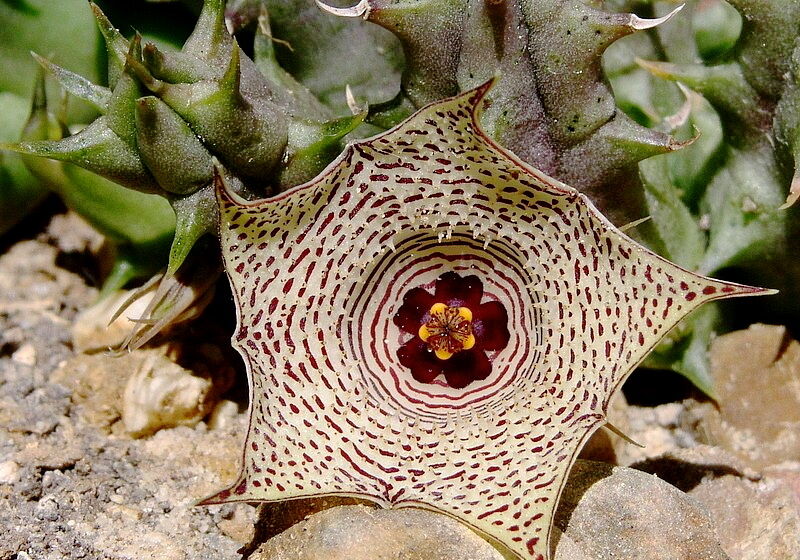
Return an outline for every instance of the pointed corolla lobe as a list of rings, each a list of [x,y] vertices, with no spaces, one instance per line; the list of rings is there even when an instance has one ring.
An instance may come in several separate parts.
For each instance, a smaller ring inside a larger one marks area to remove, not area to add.
[[[358,496],[388,507],[423,507],[453,516],[524,558],[546,559],[554,511],[569,470],[583,442],[603,423],[610,399],[630,372],[669,329],[698,305],[711,300],[764,292],[758,289],[711,280],[683,270],[639,246],[610,224],[583,195],[533,169],[496,145],[478,128],[477,113],[489,85],[425,107],[389,132],[351,145],[315,180],[271,199],[247,203],[220,188],[222,251],[238,309],[238,329],[232,340],[247,364],[251,393],[250,421],[241,474],[232,487],[202,502],[268,501],[317,496]],[[481,279],[483,302],[498,301],[507,312],[508,344],[491,354],[491,374],[461,387],[417,381],[398,359],[397,350],[410,336],[393,321],[407,292],[420,287],[433,295],[437,278],[449,272]]]

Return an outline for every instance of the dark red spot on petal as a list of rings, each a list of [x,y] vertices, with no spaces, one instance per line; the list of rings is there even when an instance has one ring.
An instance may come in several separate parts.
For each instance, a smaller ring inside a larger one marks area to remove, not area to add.
[[[424,288],[414,288],[405,294],[402,305],[393,318],[394,324],[404,331],[410,334],[417,335],[418,331],[431,307],[435,302],[433,297]]]
[[[506,347],[510,338],[510,334],[508,328],[508,317],[505,307],[500,303],[496,301],[492,301],[479,305],[474,313],[473,326],[473,332],[480,347],[486,350],[500,350]]]
[[[444,362],[444,372],[445,378],[450,386],[456,388],[461,388],[465,387],[474,381],[486,379],[492,371],[492,366],[485,353],[481,350],[472,349],[460,352],[448,360]]]
[[[397,354],[398,359],[403,366],[409,368],[415,380],[424,383],[431,383],[436,377],[442,373],[444,362],[437,359],[434,353],[428,348],[427,344],[417,337],[413,337],[398,349]]]
[[[470,275],[463,277],[454,272],[449,272],[440,276],[435,283],[435,290],[434,299],[438,302],[444,303],[453,307],[464,306],[471,309],[478,306],[483,295],[483,285],[479,278],[474,275]]]

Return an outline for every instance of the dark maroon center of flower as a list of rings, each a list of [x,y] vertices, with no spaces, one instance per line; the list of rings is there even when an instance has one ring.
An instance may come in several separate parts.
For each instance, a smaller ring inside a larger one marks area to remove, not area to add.
[[[433,295],[421,287],[411,289],[404,295],[403,302],[392,320],[403,332],[413,335],[397,351],[398,360],[404,366],[409,368],[414,379],[423,383],[434,383],[437,377],[443,376],[448,385],[454,388],[462,388],[477,380],[487,379],[492,370],[492,364],[487,352],[502,350],[509,343],[508,317],[504,306],[497,301],[481,302],[483,298],[483,284],[477,276],[471,275],[463,277],[452,271],[440,276],[434,283]]]

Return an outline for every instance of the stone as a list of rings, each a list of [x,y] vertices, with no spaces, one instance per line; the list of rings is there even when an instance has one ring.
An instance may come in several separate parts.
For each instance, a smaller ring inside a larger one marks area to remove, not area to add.
[[[224,399],[216,404],[209,417],[208,424],[208,428],[214,430],[223,429],[235,421],[236,417],[239,413],[239,405],[231,400]]]
[[[703,560],[725,560],[729,558],[720,546],[711,517],[699,501],[656,477],[633,469],[586,461],[578,461],[572,471],[556,516],[556,525],[561,531],[561,537],[555,544],[555,560],[571,560],[582,558],[597,560],[625,559],[669,560],[682,559]]]
[[[143,437],[163,428],[196,424],[212,411],[222,393],[230,387],[233,379],[233,369],[224,363],[221,352],[212,345],[205,344],[191,350],[196,354],[192,368],[188,369],[178,364],[178,356],[185,347],[178,345],[170,345],[165,354],[158,350],[137,350],[142,359],[138,367],[128,379],[122,397],[122,420],[128,434],[134,437]]]
[[[194,503],[236,477],[241,456],[241,438],[247,429],[246,414],[237,414],[217,430],[203,430],[202,425],[164,429],[145,439],[124,437],[120,420],[120,395],[136,357],[120,359],[102,352],[75,358],[69,329],[76,313],[90,305],[98,293],[79,272],[94,271],[90,245],[82,241],[84,231],[71,220],[59,220],[58,228],[33,233],[0,251],[0,461],[3,481],[0,485],[0,560],[125,559],[176,559],[234,560],[241,545],[217,527],[221,506],[193,507]],[[175,357],[189,369],[213,376],[219,368],[221,381],[229,375],[212,352]],[[89,404],[95,407],[96,423],[86,422]],[[191,345],[199,347],[195,332]],[[239,529],[247,527],[243,517]],[[244,503],[242,509],[255,509]]]
[[[716,537],[715,529],[709,514],[699,501],[656,477],[631,469],[592,461],[578,460],[571,474],[556,516],[553,544],[554,560],[609,560],[623,558],[640,558],[650,560],[729,560]],[[386,510],[358,505],[337,506],[315,514],[265,542],[251,558],[255,560],[330,560],[501,559],[500,553],[466,527],[447,517],[415,509]]]
[[[20,347],[12,354],[11,359],[17,363],[32,367],[36,365],[36,361],[37,359],[35,346],[27,342]]]
[[[137,438],[149,435],[160,429],[182,425],[194,426],[212,411],[222,393],[230,387],[235,373],[214,345],[204,344],[190,350],[183,344],[171,343],[160,347],[141,349],[117,355],[103,353],[77,355],[64,362],[52,375],[50,380],[71,389],[71,398],[77,409],[77,416],[86,424],[113,432],[124,432]],[[228,419],[235,417],[236,409],[228,412]],[[179,366],[178,361],[185,363],[188,367]]]
[[[116,356],[105,353],[87,355],[80,354],[67,359],[50,377],[51,382],[59,383],[71,390],[71,400],[74,405],[73,417],[88,425],[110,431],[112,427],[121,417],[122,394],[127,380],[141,359],[138,354],[133,353]]]
[[[217,522],[217,525],[224,535],[243,545],[252,542],[255,532],[255,508],[246,504],[233,504],[232,511]]]
[[[19,474],[20,468],[19,464],[13,461],[5,461],[0,464],[0,484],[14,484],[19,478]]]
[[[647,459],[631,465],[635,469],[658,476],[684,492],[689,492],[705,481],[725,476],[733,476],[755,481],[759,481],[763,475],[749,467],[747,463],[737,456],[721,448],[705,445],[698,445],[691,448],[673,450],[657,457]]]
[[[800,343],[789,338],[785,327],[756,324],[745,330],[737,331],[718,337],[711,346],[711,364],[713,377],[716,382],[718,407],[709,404],[694,406],[693,413],[699,418],[705,443],[720,446],[747,460],[753,468],[760,469],[787,461],[800,461]]]
[[[774,480],[766,479],[760,482],[753,482],[731,476],[705,481],[692,491],[691,495],[698,500],[710,511],[716,522],[721,544],[732,560],[793,559],[800,558],[800,503],[791,488]]]
[[[357,505],[351,505],[331,508],[313,515],[306,520],[293,526],[260,546],[249,560],[503,560],[503,555],[460,522],[443,515],[413,508],[389,510]]]

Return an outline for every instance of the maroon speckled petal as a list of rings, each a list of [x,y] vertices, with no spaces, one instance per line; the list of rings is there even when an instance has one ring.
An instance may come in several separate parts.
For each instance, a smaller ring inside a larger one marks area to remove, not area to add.
[[[403,303],[393,318],[394,324],[404,331],[410,334],[417,335],[418,331],[431,307],[435,302],[434,297],[424,289],[419,287],[412,289],[405,294],[403,298]]]
[[[474,312],[473,332],[480,347],[486,350],[500,350],[506,347],[510,338],[510,334],[508,328],[508,316],[505,308],[500,302],[492,301],[480,305]]]
[[[444,362],[444,375],[449,385],[455,388],[464,388],[472,382],[476,380],[481,380],[487,378],[491,372],[492,366],[485,353],[481,350],[472,349],[460,352]]]
[[[402,365],[409,368],[414,379],[423,383],[430,383],[439,375],[443,372],[445,363],[437,358],[433,352],[431,352],[426,343],[417,337],[413,337],[398,349],[397,356]]]
[[[464,306],[473,309],[478,306],[483,295],[483,287],[482,283],[478,277],[474,275],[470,275],[463,277],[454,272],[449,272],[440,276],[435,283],[435,293],[434,298],[436,302],[444,303],[452,307]]]

